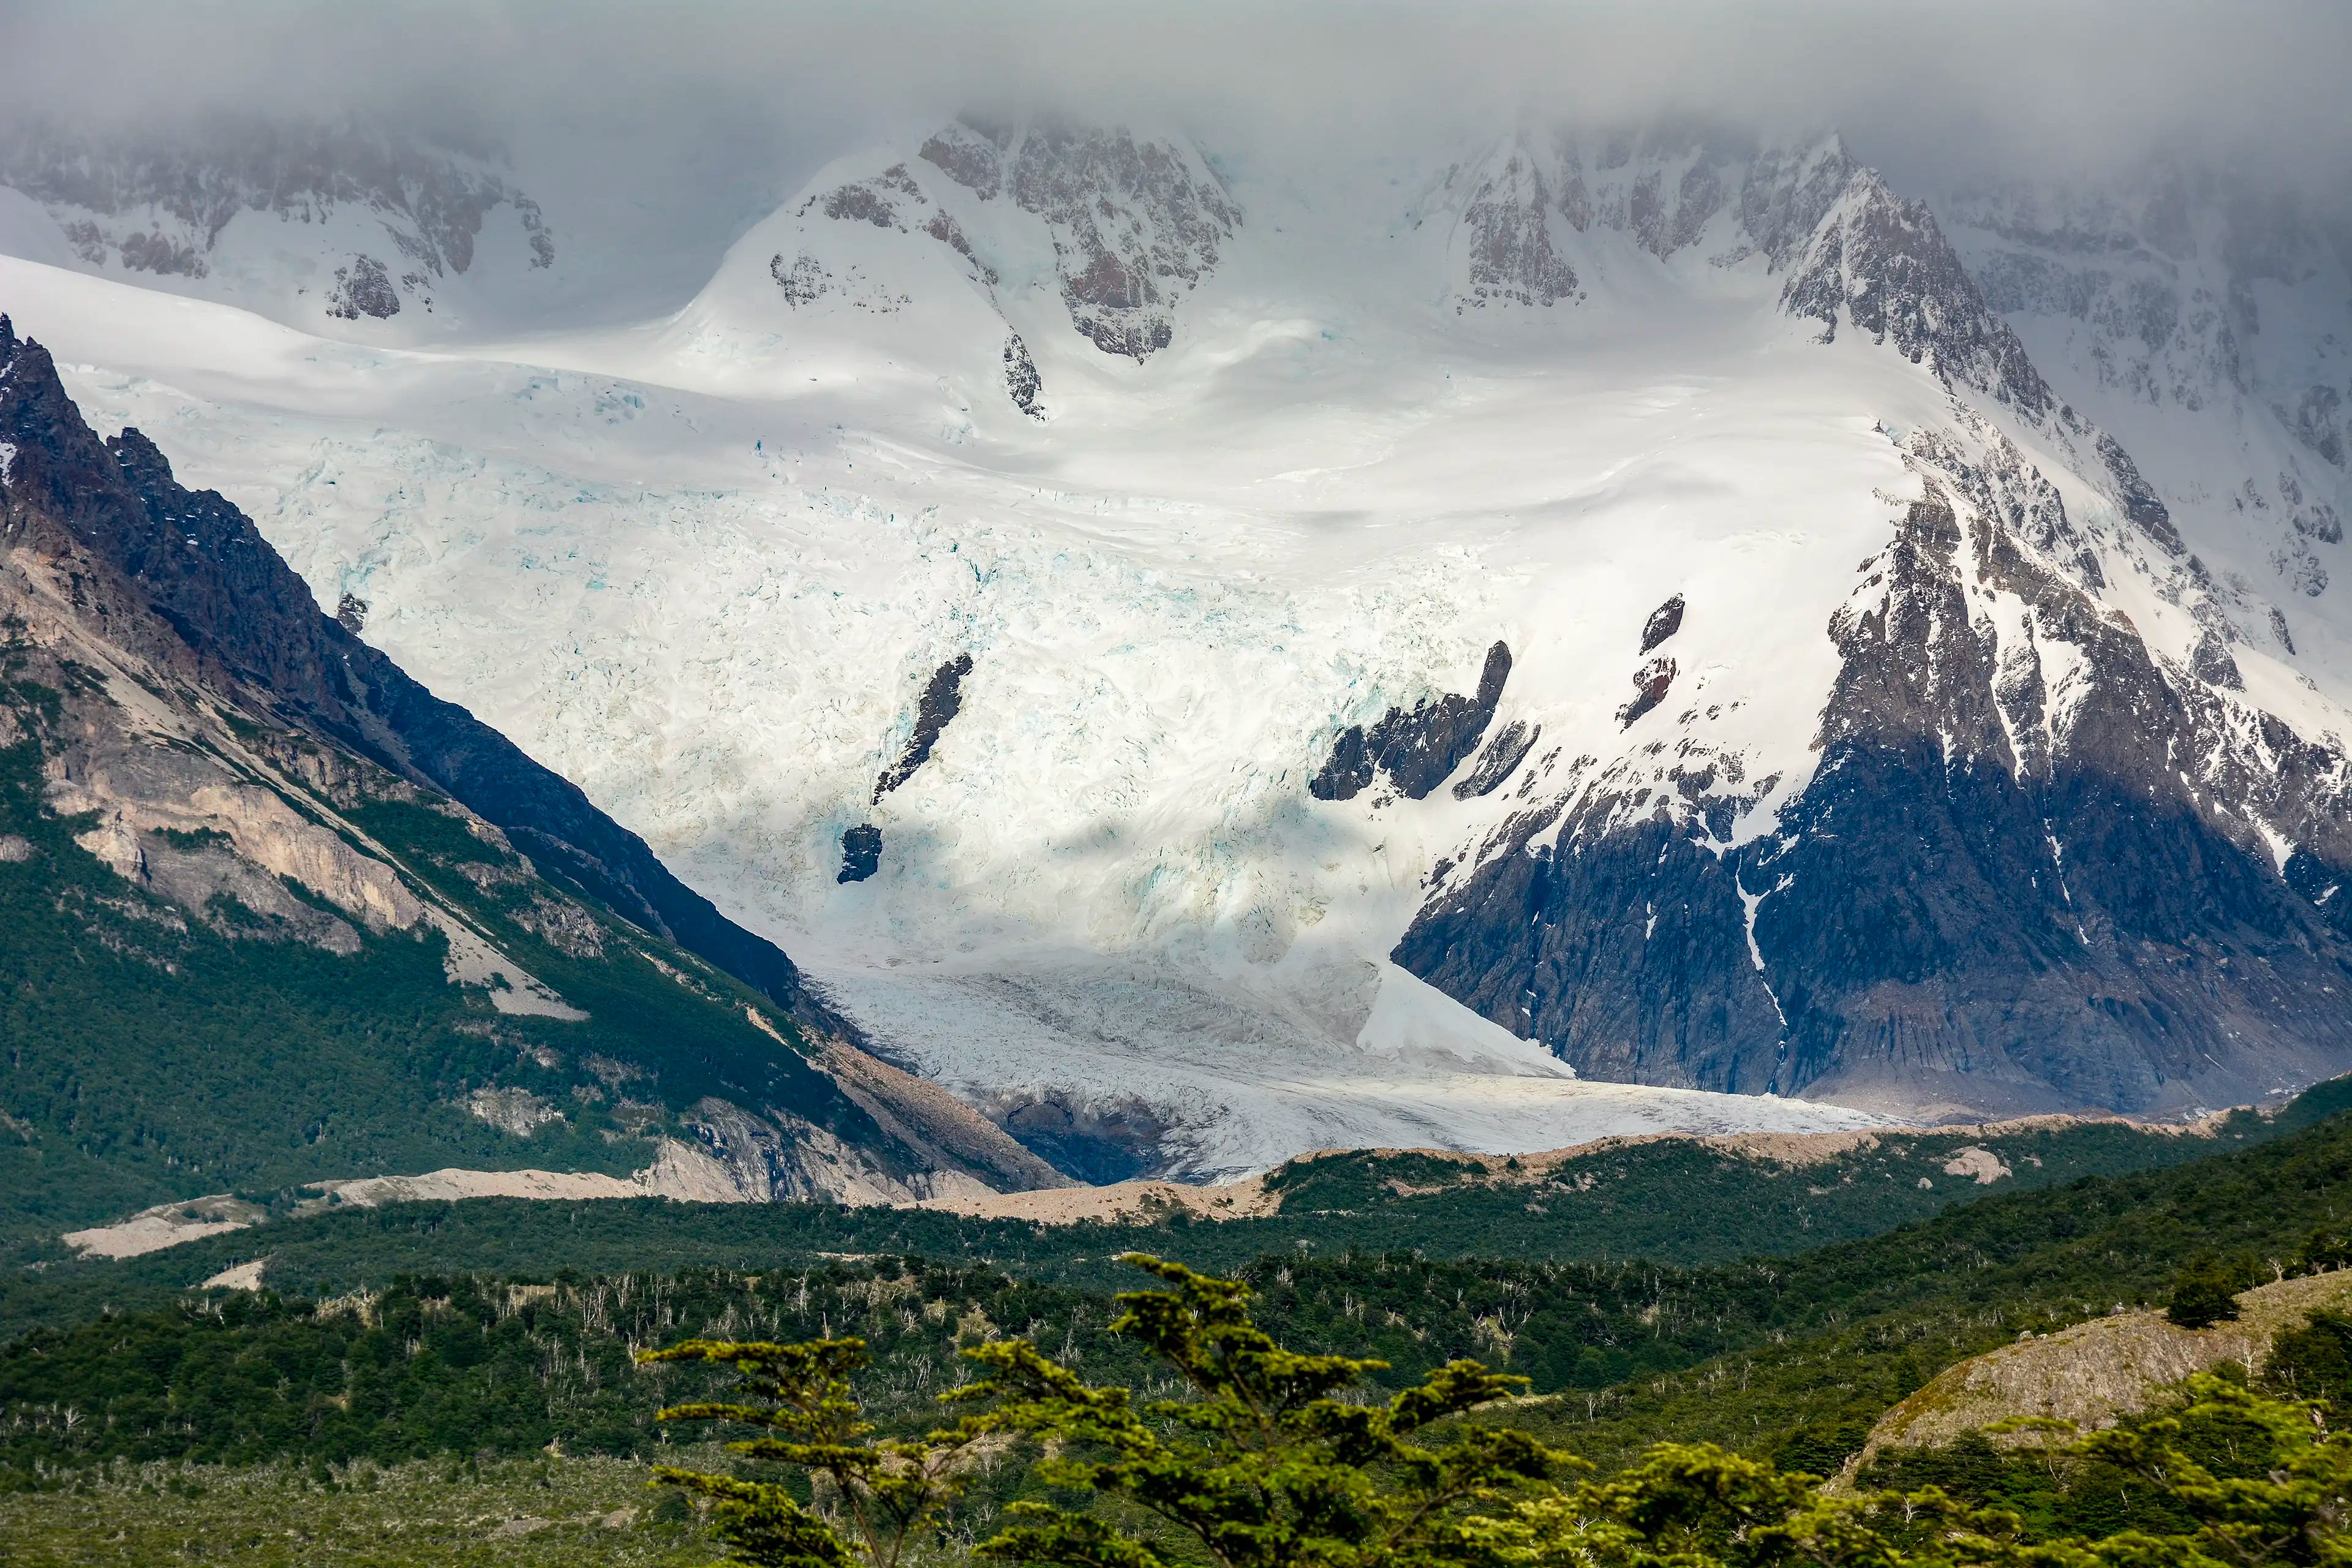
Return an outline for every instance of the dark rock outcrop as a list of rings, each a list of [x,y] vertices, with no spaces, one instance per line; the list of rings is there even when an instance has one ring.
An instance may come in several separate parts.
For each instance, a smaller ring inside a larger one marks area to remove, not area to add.
[[[1361,726],[1350,726],[1335,740],[1331,754],[1309,782],[1309,793],[1314,798],[1329,801],[1350,800],[1370,784],[1375,775],[1374,763],[1369,750],[1365,731]]]
[[[2177,554],[2186,548],[2170,521],[2168,510],[2142,477],[2130,457],[2112,437],[2101,432],[2095,442],[2097,454],[2117,486],[2119,502],[2127,519]]]
[[[870,180],[853,183],[812,200],[820,202],[825,216],[838,220],[861,221],[884,228],[898,227],[898,215],[894,197],[913,196],[919,200],[921,194],[904,164],[897,164]]]
[[[945,728],[961,710],[961,682],[974,668],[970,653],[961,653],[936,668],[919,699],[915,727],[908,747],[898,762],[882,773],[874,789],[874,802],[906,783],[928,760]]]
[[[1644,656],[1651,654],[1656,647],[1678,633],[1683,624],[1685,604],[1682,595],[1675,595],[1654,610],[1644,625],[1639,652]]]
[[[1661,704],[1670,689],[1678,668],[1675,660],[1663,656],[1648,660],[1634,676],[1635,696],[1617,710],[1621,728],[1628,728]]]
[[[1771,994],[1748,957],[1743,905],[1734,878],[1706,843],[1704,827],[1677,823],[1666,811],[1617,824],[1624,800],[1601,794],[1577,806],[1564,825],[1555,804],[1514,817],[1502,835],[1506,847],[1424,908],[1391,956],[1395,962],[1486,1016],[1543,1045],[1590,1078],[1754,1093],[1776,1088],[1781,1028]],[[1529,846],[1557,825],[1559,847]]]
[[[1469,773],[1454,784],[1452,792],[1456,799],[1467,800],[1489,795],[1510,778],[1540,737],[1540,726],[1515,720],[1492,737]]]
[[[864,824],[845,829],[842,837],[843,863],[836,878],[837,883],[847,884],[868,879],[877,872],[883,844],[883,836],[877,826]]]
[[[2225,640],[2217,631],[2208,627],[2191,652],[2190,669],[2197,679],[2225,689],[2241,690],[2244,689],[2243,677]]]
[[[371,257],[358,254],[348,266],[336,268],[334,287],[328,295],[328,315],[351,321],[363,316],[382,320],[398,314],[402,301],[383,264]]]
[[[578,787],[539,763],[462,708],[440,700],[326,613],[246,516],[215,491],[192,492],[177,483],[161,452],[134,428],[101,444],[59,384],[47,351],[12,331],[0,317],[0,437],[17,447],[9,488],[37,487],[40,510],[69,530],[76,543],[124,574],[225,689],[242,689],[271,703],[277,716],[462,803],[504,831],[519,849],[632,922],[677,943],[791,1008],[809,1009],[834,1024],[781,949],[731,921],[667,870],[642,840],[597,809]]]
[[[1410,712],[1394,707],[1367,733],[1360,726],[1351,726],[1336,740],[1331,755],[1310,782],[1309,792],[1318,800],[1349,800],[1371,784],[1377,773],[1385,771],[1398,793],[1411,799],[1423,799],[1448,778],[1478,744],[1497,706],[1513,661],[1507,645],[1498,640],[1487,652],[1476,695],[1468,699],[1454,693],[1417,703]]]
[[[1008,391],[1015,406],[1033,418],[1042,419],[1045,416],[1041,401],[1042,381],[1024,342],[1016,331],[1008,336],[1003,352],[1003,358]]]

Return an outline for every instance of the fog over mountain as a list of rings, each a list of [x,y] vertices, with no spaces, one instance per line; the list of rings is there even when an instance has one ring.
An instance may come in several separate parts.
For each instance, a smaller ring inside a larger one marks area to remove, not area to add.
[[[1072,4],[698,4],[662,6],[475,0],[374,10],[324,5],[12,4],[0,9],[0,53],[13,60],[7,113],[91,124],[171,121],[210,112],[356,115],[467,147],[505,146],[531,154],[549,200],[576,180],[584,210],[615,198],[660,219],[663,243],[719,246],[829,159],[953,105],[1006,115],[1054,110],[1088,120],[1143,120],[1201,134],[1226,157],[1310,165],[1322,154],[1409,148],[1520,120],[1603,126],[1691,121],[1776,139],[1835,128],[1858,156],[1910,187],[2012,174],[2111,175],[2158,153],[2185,154],[2317,199],[2338,215],[2352,180],[2352,104],[2341,85],[2352,51],[2352,12],[2314,0],[1946,5],[1914,0],[1757,5],[1706,0],[1433,7],[1394,0],[1259,6],[1205,2],[1171,8]],[[594,233],[598,213],[585,210],[570,226]]]
[[[2179,1118],[2352,1068],[2352,18],[2338,5],[1806,5],[784,6],[56,7],[9,12],[0,164],[0,301],[101,437],[134,425],[185,485],[228,498],[345,631],[563,777],[750,937],[776,946],[812,1020],[956,1096],[1069,1177],[1231,1174],[1325,1144],[1534,1149],[1599,1133],[2093,1110]]]

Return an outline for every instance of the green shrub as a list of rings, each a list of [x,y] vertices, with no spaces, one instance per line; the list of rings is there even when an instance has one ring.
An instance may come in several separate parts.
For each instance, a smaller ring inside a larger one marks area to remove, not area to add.
[[[2208,1257],[2193,1260],[2176,1279],[2165,1310],[2168,1319],[2179,1327],[2201,1331],[2221,1321],[2234,1321],[2241,1316],[2235,1297],[2247,1282],[2242,1269]]]

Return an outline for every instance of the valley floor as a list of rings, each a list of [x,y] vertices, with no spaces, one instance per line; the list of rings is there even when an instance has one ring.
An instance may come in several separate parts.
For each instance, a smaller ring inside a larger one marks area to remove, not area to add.
[[[290,1463],[233,1468],[214,1466],[130,1465],[78,1479],[65,1490],[0,1495],[0,1535],[16,1568],[152,1568],[178,1563],[233,1563],[247,1568],[572,1568],[590,1563],[618,1568],[669,1568],[721,1562],[723,1554],[690,1517],[656,1516],[660,1498],[646,1489],[645,1465],[607,1458],[551,1458],[469,1465],[443,1460],[309,1469]]]

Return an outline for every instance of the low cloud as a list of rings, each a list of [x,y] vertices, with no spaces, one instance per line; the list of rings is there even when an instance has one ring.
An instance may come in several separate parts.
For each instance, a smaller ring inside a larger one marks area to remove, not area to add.
[[[510,139],[532,127],[572,126],[695,152],[684,163],[712,179],[714,140],[753,162],[800,165],[973,103],[1017,111],[1042,107],[1175,125],[1249,147],[1397,145],[1521,116],[1601,124],[1692,118],[1769,135],[1841,127],[1858,153],[1915,182],[2022,171],[2096,173],[2161,150],[2184,150],[2327,194],[2352,183],[2352,5],[2265,0],[2116,4],[1717,3],[1409,5],[1391,0],[1289,5],[913,4],[892,0],[833,5],[463,3],[369,7],[332,4],[33,4],[15,0],[0,12],[0,49],[18,107],[75,122],[164,118],[219,110],[401,116],[446,133]]]

